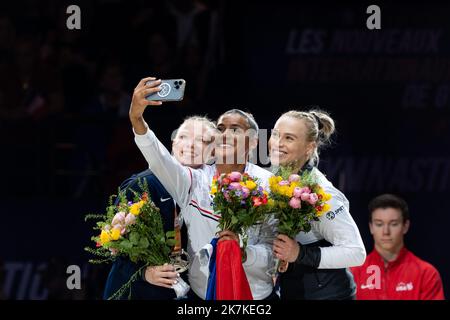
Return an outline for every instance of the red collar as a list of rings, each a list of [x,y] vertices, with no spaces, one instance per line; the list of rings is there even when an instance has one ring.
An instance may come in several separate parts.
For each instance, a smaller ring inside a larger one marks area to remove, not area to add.
[[[409,251],[407,250],[405,246],[403,246],[398,255],[396,259],[387,263],[386,269],[390,269],[400,264],[404,261],[406,256]],[[380,255],[376,249],[373,250],[373,251],[375,259],[379,265],[384,266],[384,260],[382,256]]]

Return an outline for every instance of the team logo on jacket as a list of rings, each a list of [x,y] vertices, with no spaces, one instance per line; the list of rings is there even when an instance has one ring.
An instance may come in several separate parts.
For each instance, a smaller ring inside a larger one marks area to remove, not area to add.
[[[333,212],[334,211],[329,211],[326,215],[327,219],[332,220],[339,214],[344,211],[344,206],[342,206],[338,208]]]
[[[396,289],[397,292],[404,291],[412,291],[414,287],[413,286],[412,282],[407,283],[401,282],[397,284]]]

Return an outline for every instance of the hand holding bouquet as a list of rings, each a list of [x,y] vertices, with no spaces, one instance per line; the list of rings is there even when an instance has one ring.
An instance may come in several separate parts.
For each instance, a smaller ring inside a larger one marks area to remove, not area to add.
[[[149,198],[147,191],[141,194],[135,193],[134,201],[128,201],[124,192],[119,192],[119,200],[118,205],[113,205],[113,200],[114,196],[110,197],[109,205],[105,215],[87,215],[86,219],[93,218],[99,220],[95,229],[100,231],[97,236],[92,237],[92,240],[96,242],[96,249],[86,248],[87,251],[97,256],[103,257],[104,259],[90,260],[91,263],[98,263],[112,261],[119,256],[123,256],[129,258],[132,262],[144,265],[112,296],[108,299],[113,299],[121,297],[126,291],[130,289],[132,282],[136,280],[140,275],[142,270],[149,266],[157,266],[172,262],[170,257],[175,241],[175,231],[170,231],[164,234],[163,224],[159,210]],[[184,295],[190,287],[180,278],[178,280],[179,288],[174,287],[178,297]]]
[[[219,242],[214,238],[212,242],[214,249],[212,257],[209,262],[209,270],[211,270],[209,277],[206,298],[208,300],[252,300],[253,296],[242,263],[242,253],[245,253],[248,237],[248,229],[258,223],[263,221],[265,217],[265,212],[264,208],[268,201],[268,194],[256,181],[246,173],[232,172],[233,173],[217,175],[213,180],[211,187],[211,193],[214,197],[213,202],[213,207],[216,214],[220,215],[219,222],[219,228],[223,231],[227,230],[237,235],[242,242],[242,249],[236,241],[223,241]]]

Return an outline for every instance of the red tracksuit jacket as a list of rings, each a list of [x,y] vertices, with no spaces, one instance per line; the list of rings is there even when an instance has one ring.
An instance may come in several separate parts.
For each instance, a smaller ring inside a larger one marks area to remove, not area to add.
[[[422,260],[403,247],[395,261],[391,262],[385,267],[383,259],[375,249],[366,258],[365,262],[362,266],[351,268],[357,287],[356,300],[445,300],[443,291],[442,282],[438,271],[430,264]]]

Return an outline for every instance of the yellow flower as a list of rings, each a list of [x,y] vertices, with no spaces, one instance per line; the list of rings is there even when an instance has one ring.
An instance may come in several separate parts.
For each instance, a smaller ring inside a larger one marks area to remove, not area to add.
[[[279,189],[277,184],[273,185],[271,185],[270,188],[271,192],[275,193],[279,193]]]
[[[326,203],[326,204],[323,205],[322,211],[323,213],[328,212],[331,208],[331,206],[330,205]]]
[[[283,195],[288,197],[292,197],[292,192],[290,187],[288,186],[280,186],[279,189],[279,193]]]
[[[319,186],[316,193],[317,193],[318,196],[322,196],[322,199],[321,200],[325,202],[329,201],[332,197],[331,194],[325,192],[323,188]]]
[[[282,181],[282,177],[278,176],[271,176],[269,179],[269,184],[278,184],[278,182]]]
[[[294,181],[290,183],[290,184],[293,190],[295,187],[299,187],[300,185],[299,181]]]
[[[282,177],[280,176],[273,176],[269,178],[269,184],[271,192],[284,195],[283,190],[280,188],[283,187],[279,185],[279,182],[282,181]]]
[[[271,187],[277,183],[276,181],[276,177],[274,176],[273,176],[269,178],[269,184]]]
[[[109,243],[111,240],[111,238],[109,232],[108,232],[104,230],[102,230],[100,236],[100,241],[102,245]]]
[[[120,229],[117,228],[113,228],[111,231],[111,236],[110,236],[113,241],[114,239],[114,241],[119,239],[120,237]]]
[[[140,201],[140,202],[132,204],[130,207],[130,213],[131,213],[136,216],[140,214],[140,209],[142,208],[143,202],[144,201]]]
[[[322,206],[322,210],[317,212],[317,216],[320,217],[325,213],[329,211],[331,207],[329,204],[325,204]]]
[[[255,182],[250,180],[246,181],[246,187],[250,190],[254,190],[257,186]]]
[[[217,192],[217,185],[216,187],[215,185],[211,187],[211,189],[210,194],[215,195]]]
[[[292,197],[294,192],[295,187],[297,187],[293,182],[289,187],[289,196]]]

